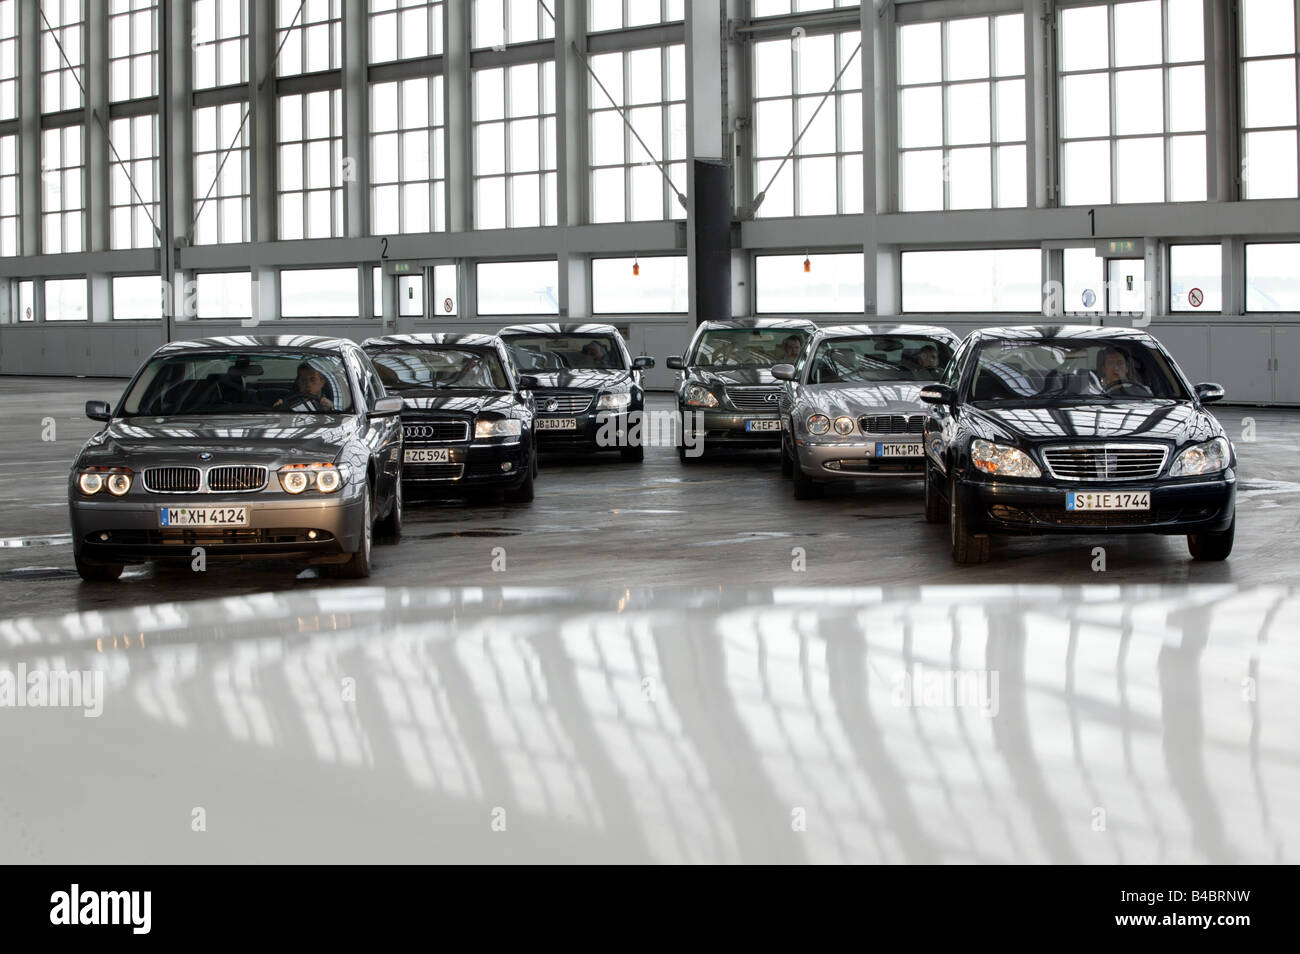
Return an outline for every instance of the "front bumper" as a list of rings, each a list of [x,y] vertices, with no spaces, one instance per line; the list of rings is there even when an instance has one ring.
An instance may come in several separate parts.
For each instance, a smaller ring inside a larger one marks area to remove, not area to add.
[[[361,542],[364,485],[351,485],[334,495],[275,495],[275,500],[258,499],[256,494],[149,495],[144,499],[70,499],[69,508],[74,550],[82,560],[101,563],[128,563],[159,559],[193,559],[193,548],[202,547],[207,557],[275,558],[302,557],[329,563],[356,551]],[[248,511],[248,527],[162,527],[160,511],[180,507],[245,507]]]
[[[806,475],[819,479],[915,478],[924,474],[924,456],[891,457],[878,454],[880,444],[895,445],[910,443],[920,444],[919,434],[915,440],[859,440],[821,441],[804,438],[796,440],[796,453],[799,466]]]
[[[691,433],[689,440],[702,441],[705,449],[718,446],[745,447],[778,447],[781,442],[781,414],[776,410],[769,412],[748,412],[703,408],[678,404],[684,430],[689,428]],[[776,421],[777,427],[772,430],[750,430],[746,424],[751,421]],[[696,427],[697,422],[702,422],[702,429]]]
[[[1115,484],[1108,483],[988,481],[959,477],[955,487],[971,531],[1010,534],[1070,533],[1142,533],[1181,534],[1223,531],[1231,524],[1235,514],[1236,474],[1231,469],[1212,479],[1197,478]],[[1151,507],[1146,511],[1066,511],[1066,493],[1072,491],[1149,491]]]
[[[523,482],[531,467],[531,452],[523,439],[451,445],[407,445],[406,450],[446,448],[451,462],[443,464],[403,463],[403,490],[413,495],[428,494],[434,495],[457,489],[513,489]]]
[[[630,407],[621,411],[591,409],[581,414],[537,413],[534,431],[539,450],[554,452],[590,453],[600,451],[618,451],[628,446],[629,414],[635,411],[639,414],[642,409]],[[576,425],[573,429],[553,430],[545,429],[541,422],[549,420],[566,420],[573,417]]]

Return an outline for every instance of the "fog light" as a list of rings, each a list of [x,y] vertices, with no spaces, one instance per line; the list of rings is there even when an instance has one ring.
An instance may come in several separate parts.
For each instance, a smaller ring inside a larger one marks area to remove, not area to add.
[[[513,468],[513,464],[508,461],[501,463],[501,470],[504,472],[510,472]]]
[[[107,542],[110,538],[110,532],[102,532],[98,535],[101,542]]]
[[[307,535],[308,539],[315,540],[317,537],[317,531],[313,530],[308,530]]]
[[[825,465],[827,469],[836,470],[840,470],[841,465],[839,461],[831,460],[833,461],[828,461]]]

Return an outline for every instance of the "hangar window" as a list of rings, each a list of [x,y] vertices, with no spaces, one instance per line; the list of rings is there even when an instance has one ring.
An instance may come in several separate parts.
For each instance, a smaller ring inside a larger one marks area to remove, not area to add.
[[[1063,312],[1066,316],[1079,315],[1099,315],[1105,313],[1106,305],[1105,278],[1105,260],[1091,247],[1079,248],[1066,248],[1063,253],[1064,275],[1064,289]]]
[[[864,257],[861,252],[845,253],[814,253],[807,254],[779,255],[760,255],[755,257],[755,281],[756,309],[759,314],[782,313],[863,313],[865,306],[864,279]]]
[[[13,298],[11,302],[12,312],[12,320],[19,322],[33,322],[35,318],[35,282],[31,279],[14,282],[11,291]]]
[[[354,317],[359,317],[359,289],[357,268],[329,268],[281,270],[280,277],[281,318]]]
[[[341,42],[341,14],[342,0],[277,0],[277,24],[276,43],[280,53],[277,62],[277,75],[286,76],[339,69],[342,65]]]
[[[144,276],[117,276],[112,279],[112,319],[117,320],[156,320],[162,318],[163,292],[161,279],[157,274]]]
[[[279,238],[286,239],[333,237],[343,235],[343,208],[342,185],[343,175],[341,97],[338,89],[280,96],[278,105],[279,135]]]
[[[1218,244],[1197,244],[1193,245],[1171,245],[1169,249],[1169,300],[1170,310],[1176,312],[1220,312],[1222,308],[1222,246]]]
[[[655,256],[640,258],[600,258],[592,260],[592,313],[607,314],[663,314],[686,313],[688,309],[688,264],[685,256]]]
[[[1246,245],[1246,310],[1261,312],[1300,312],[1300,243],[1257,243]]]
[[[87,282],[83,277],[70,279],[47,279],[44,283],[45,321],[85,321],[88,317]]]
[[[199,273],[195,275],[196,318],[203,320],[218,319],[246,319],[252,317],[252,299],[254,288],[249,271]]]
[[[1244,0],[1241,4],[1241,54],[1242,196],[1247,199],[1296,197],[1300,192],[1297,164],[1297,60],[1296,13],[1294,0]]]
[[[473,0],[473,47],[478,48],[489,48],[554,38],[554,21],[550,11],[552,4],[531,0]]]
[[[0,0],[0,121],[18,118],[18,109],[19,58],[18,53],[18,0]]]
[[[248,55],[248,15],[247,0],[194,0],[192,14],[193,44],[193,80],[196,90],[247,83],[249,74]]]
[[[78,252],[83,250],[85,207],[84,187],[85,165],[81,125],[74,125],[43,129],[42,134],[42,181],[41,197],[42,219],[42,249],[43,253]]]
[[[398,309],[397,314],[402,317],[424,318],[424,275],[422,271],[412,274],[403,274],[395,276]],[[382,317],[383,312],[382,285],[382,267],[373,267],[372,272],[372,311],[374,318]]]
[[[1034,249],[1012,249],[909,251],[901,253],[902,307],[903,312],[960,313],[1008,312],[1042,314],[1041,284],[1042,252]]]
[[[755,211],[757,217],[862,213],[863,208],[862,63],[859,31],[847,30],[836,33],[804,33],[799,36],[757,40],[752,44],[754,185],[755,197],[764,196]]]
[[[558,314],[558,263],[554,259],[545,261],[491,262],[479,263],[476,268],[476,285],[478,297],[478,315],[507,315]]]
[[[18,142],[18,135],[1,135],[0,140],[0,256],[10,256],[18,254],[20,241],[19,231]]]
[[[109,97],[113,102],[157,96],[158,13],[156,0],[111,0],[109,7]]]
[[[426,0],[370,0],[369,7],[370,63],[377,63],[439,55],[443,53],[443,3]]]
[[[612,222],[680,218],[686,214],[676,195],[685,192],[686,165],[685,47],[681,43],[667,46],[595,54],[589,58],[588,93],[590,108],[591,222]]]
[[[250,235],[250,165],[248,107],[244,101],[197,108],[194,112],[193,138],[195,181],[194,243],[211,244],[249,241]]]
[[[41,112],[49,113],[78,108],[84,105],[84,37],[85,0],[63,0],[56,2],[45,0],[40,5],[38,16],[40,28]]]
[[[555,81],[554,61],[547,61],[480,69],[473,72],[474,220],[476,229],[491,229],[548,226],[556,223],[556,154]]]
[[[684,19],[684,0],[588,0],[588,31],[595,32],[614,30],[665,22],[680,21]]]
[[[157,117],[151,114],[110,120],[109,134],[112,145],[110,152],[110,188],[109,192],[111,247],[116,249],[156,247],[159,243],[156,226],[158,214],[157,197],[159,193],[158,175],[159,151]]]
[[[1061,113],[1061,204],[1068,205],[1204,200],[1206,196],[1205,79],[1202,0],[1141,0],[1061,9],[1059,16],[1059,97]]]
[[[444,161],[445,137],[442,76],[423,76],[404,80],[371,84],[370,130],[371,231],[375,234],[440,231],[446,229],[445,165]]]
[[[1014,14],[903,24],[898,27],[898,81],[899,207],[901,211],[1019,207],[1027,203],[1026,99],[1023,14]]]

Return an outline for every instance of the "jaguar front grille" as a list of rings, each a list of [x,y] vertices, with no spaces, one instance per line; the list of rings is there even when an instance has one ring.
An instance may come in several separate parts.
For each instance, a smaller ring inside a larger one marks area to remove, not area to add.
[[[859,419],[859,426],[864,433],[881,434],[920,434],[924,432],[925,414],[914,414],[909,416],[899,415],[872,415],[864,416]]]

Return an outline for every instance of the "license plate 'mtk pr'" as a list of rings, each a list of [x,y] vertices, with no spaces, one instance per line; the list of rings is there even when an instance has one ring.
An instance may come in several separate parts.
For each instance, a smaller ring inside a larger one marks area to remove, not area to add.
[[[923,455],[923,450],[921,442],[903,443],[876,442],[875,457],[919,457]]]
[[[1126,492],[1066,492],[1066,511],[1145,511],[1150,509],[1150,493],[1145,491],[1139,492],[1130,491]]]
[[[246,527],[249,523],[247,507],[214,507],[174,508],[169,507],[160,509],[160,527]]]

